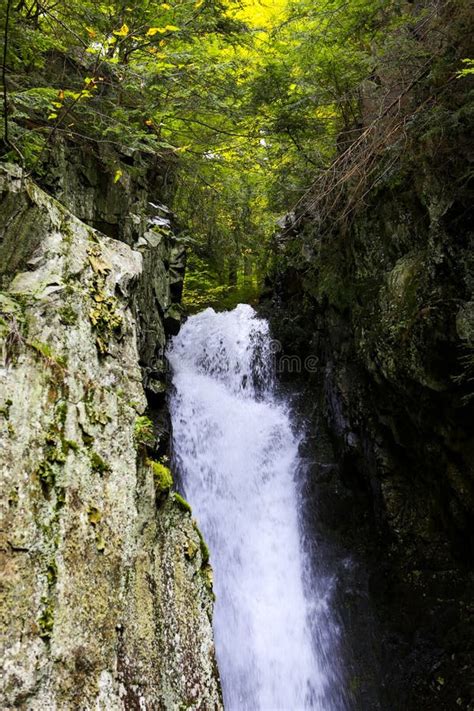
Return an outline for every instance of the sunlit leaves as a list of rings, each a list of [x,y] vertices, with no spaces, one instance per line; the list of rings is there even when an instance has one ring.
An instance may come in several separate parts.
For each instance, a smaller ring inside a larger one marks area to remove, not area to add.
[[[170,32],[174,32],[179,31],[179,27],[172,25],[167,25],[163,27],[150,27],[146,33],[147,38],[148,37],[152,37],[158,33],[160,34],[164,34]]]
[[[130,30],[127,24],[125,23],[124,23],[119,30],[115,30],[114,29],[113,34],[119,37],[125,37],[129,34]]]
[[[462,78],[467,76],[474,75],[474,59],[466,58],[461,60],[465,66],[456,73],[457,78]]]
[[[273,225],[275,213],[287,210],[312,181],[315,172],[325,167],[335,154],[337,132],[353,124],[359,110],[361,80],[371,76],[387,24],[386,17],[395,0],[245,0],[190,0],[163,2],[139,0],[127,6],[122,0],[108,2],[53,0],[50,14],[40,14],[35,23],[28,18],[29,3],[15,3],[16,19],[8,55],[8,65],[15,73],[14,115],[45,141],[49,133],[57,130],[149,154],[170,155],[181,171],[176,206],[183,221],[219,267],[230,255],[258,253]],[[59,82],[51,67],[53,56],[67,69]],[[392,12],[393,22],[402,27],[402,13]],[[36,134],[29,154],[39,155]]]

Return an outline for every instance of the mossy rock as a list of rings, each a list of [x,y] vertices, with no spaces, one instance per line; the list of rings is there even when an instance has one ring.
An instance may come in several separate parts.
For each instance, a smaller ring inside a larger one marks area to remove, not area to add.
[[[192,509],[189,503],[179,494],[175,492],[173,495],[173,498],[177,505],[183,510],[187,512],[192,513]]]
[[[202,560],[202,564],[205,565],[209,562],[210,556],[209,549],[205,541],[202,533],[196,523],[194,523],[194,527],[199,538]]]
[[[153,445],[155,440],[153,423],[148,416],[140,416],[136,418],[134,425],[134,440],[137,445]]]
[[[110,472],[110,466],[96,451],[90,452],[90,457],[91,467],[93,471],[101,475],[107,472]]]
[[[88,518],[90,525],[95,526],[100,523],[100,522],[102,518],[102,513],[94,506],[89,506],[87,516],[88,514]]]
[[[59,309],[58,313],[60,320],[62,324],[67,326],[71,326],[76,324],[78,320],[78,315],[76,311],[69,305],[67,305],[60,309]]]
[[[173,478],[170,469],[161,463],[153,460],[147,460],[147,464],[152,468],[155,490],[158,495],[168,494],[173,485]]]
[[[4,417],[5,420],[8,420],[10,415],[10,409],[13,404],[12,400],[8,398],[2,406],[0,406],[0,416]]]
[[[37,340],[33,340],[26,343],[51,366],[59,367],[62,370],[67,367],[67,359],[63,356],[55,354],[49,344],[41,342]]]
[[[49,598],[45,597],[42,599],[43,605],[43,609],[41,614],[38,620],[39,636],[45,641],[49,641],[53,630],[54,624],[54,610],[52,602]]]

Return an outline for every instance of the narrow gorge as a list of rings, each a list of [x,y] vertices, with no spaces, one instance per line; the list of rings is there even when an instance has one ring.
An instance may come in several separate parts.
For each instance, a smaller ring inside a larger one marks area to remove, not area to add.
[[[1,657],[0,708],[11,711],[471,711],[474,707],[474,431],[473,45],[474,13],[470,0],[274,0],[268,3],[213,0],[97,4],[88,0],[4,0],[0,6],[2,125],[0,144],[0,317]]]

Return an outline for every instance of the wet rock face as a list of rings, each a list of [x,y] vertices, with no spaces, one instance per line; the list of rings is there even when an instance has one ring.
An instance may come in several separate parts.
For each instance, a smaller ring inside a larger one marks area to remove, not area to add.
[[[222,707],[215,663],[211,623],[213,600],[209,569],[192,517],[171,495],[157,490],[156,477],[137,437],[137,422],[147,407],[141,373],[134,300],[143,274],[144,255],[121,242],[102,235],[79,220],[39,188],[13,171],[1,171],[0,182],[2,205],[2,291],[0,295],[0,457],[3,515],[1,550],[3,560],[2,655],[4,666],[0,696],[2,708],[46,709],[215,709]],[[30,237],[27,248],[21,235]]]
[[[353,492],[354,510],[373,519],[372,540],[365,541],[372,563],[370,590],[386,635],[384,642],[386,688],[392,691],[392,708],[452,709],[468,707],[473,664],[471,648],[473,583],[472,579],[474,491],[473,391],[474,237],[472,230],[472,192],[462,177],[466,169],[467,135],[459,124],[442,156],[412,142],[413,155],[403,156],[344,230],[329,226],[323,236],[309,217],[301,220],[298,229],[276,242],[272,309],[275,336],[282,341],[284,353],[318,358],[318,373],[302,372],[308,404],[318,402],[329,424],[344,490],[349,495]],[[346,545],[353,547],[362,531],[346,531]]]

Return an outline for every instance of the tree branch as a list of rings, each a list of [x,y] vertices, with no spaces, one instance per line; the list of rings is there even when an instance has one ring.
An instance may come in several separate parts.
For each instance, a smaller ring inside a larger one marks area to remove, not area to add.
[[[4,124],[4,141],[6,145],[9,145],[8,127],[8,111],[7,107],[8,103],[8,91],[6,75],[7,71],[6,67],[7,63],[7,56],[9,36],[9,24],[11,5],[12,0],[7,0],[6,11],[5,15],[4,36],[3,61],[2,75],[3,89]]]

